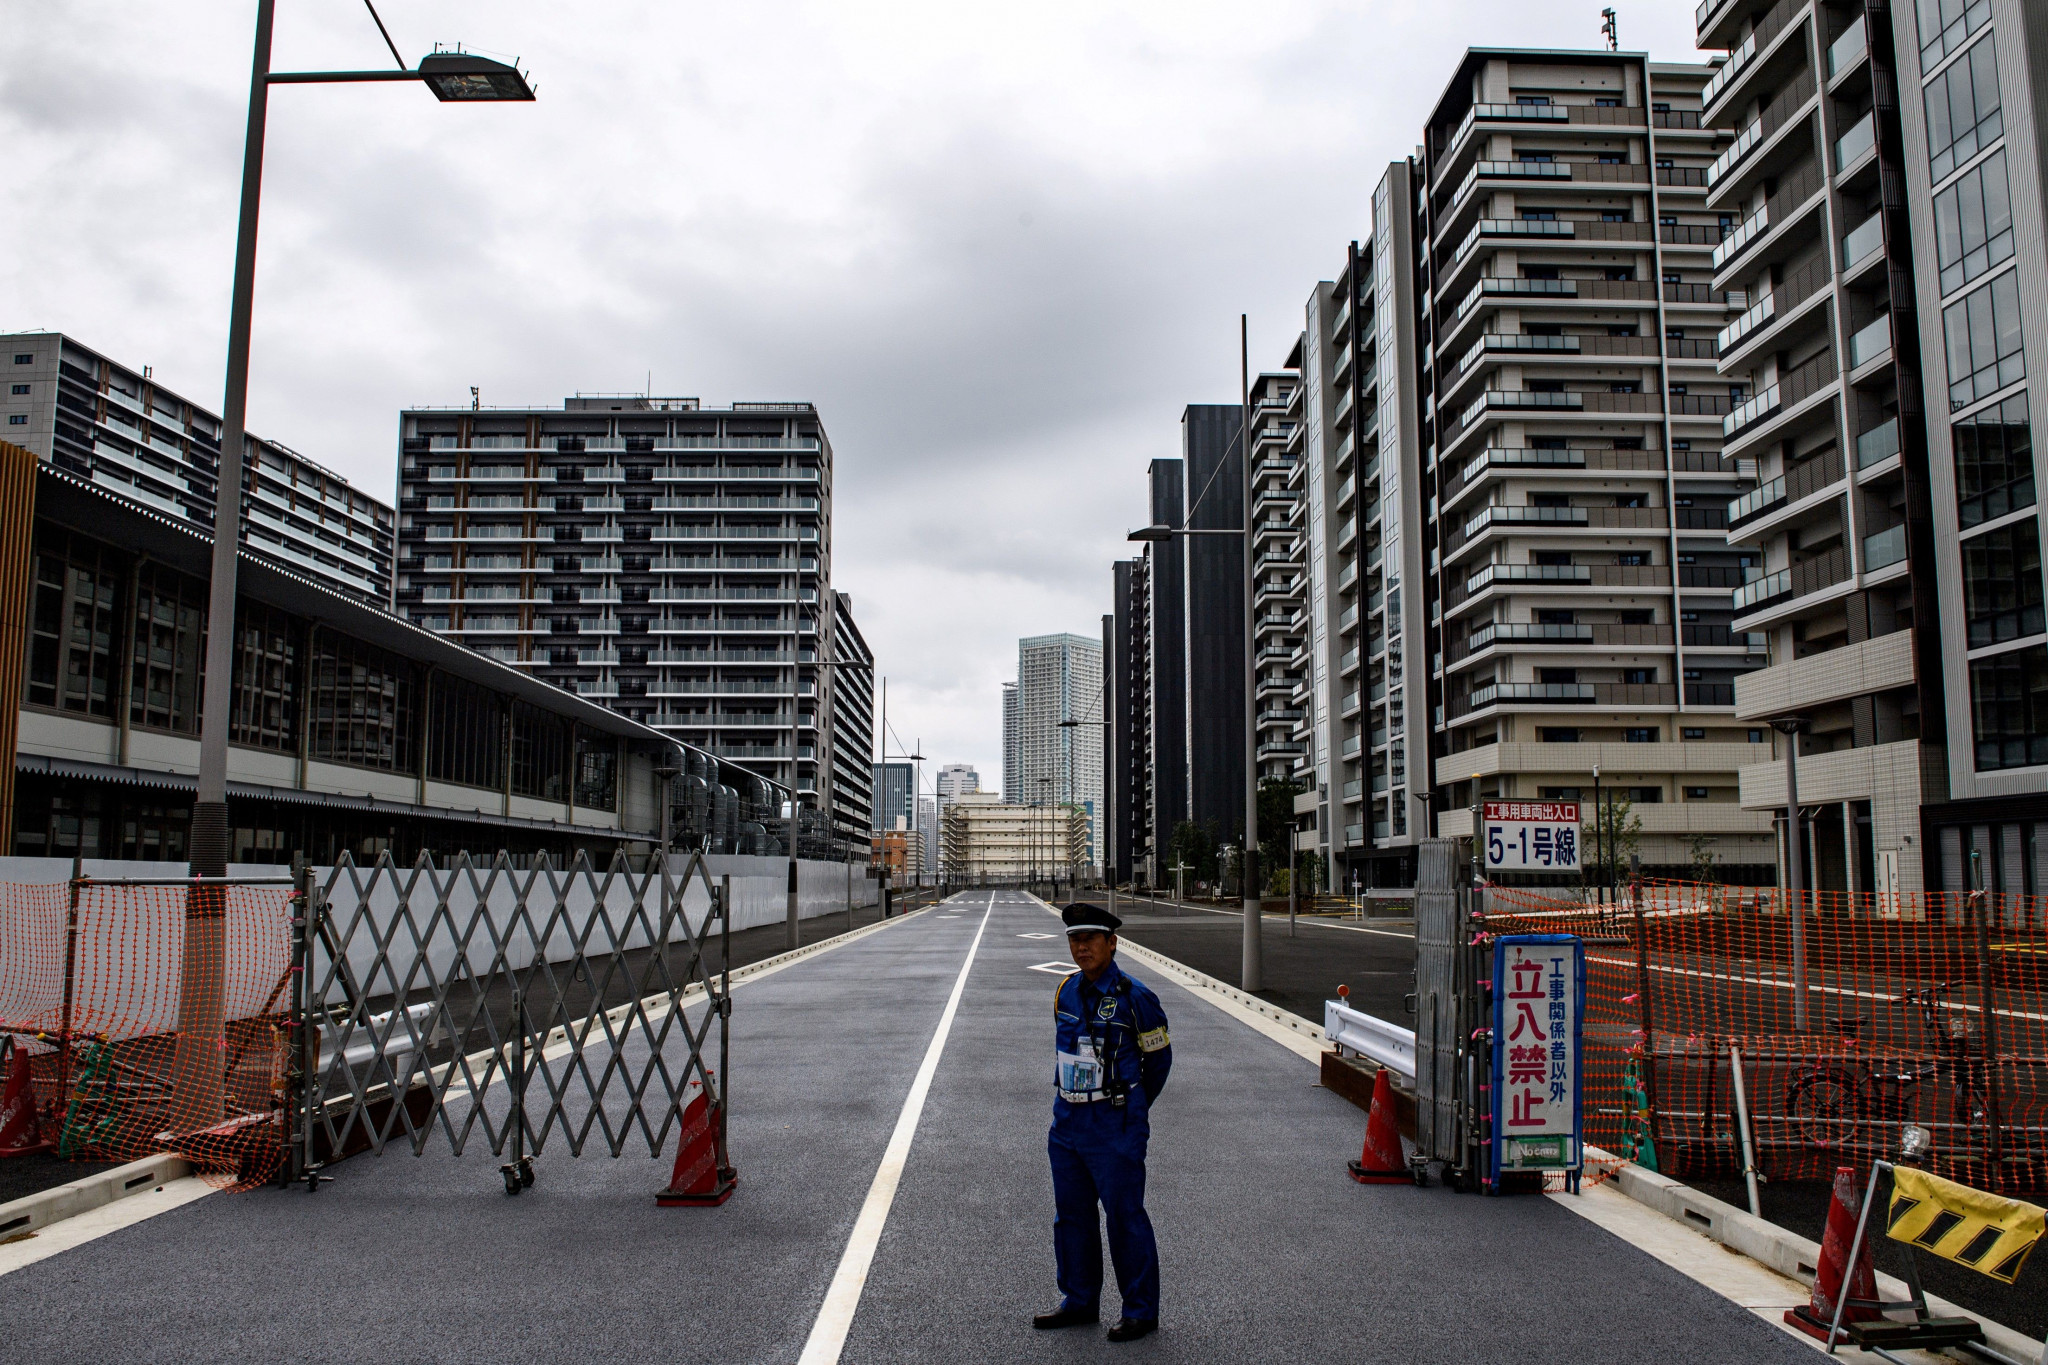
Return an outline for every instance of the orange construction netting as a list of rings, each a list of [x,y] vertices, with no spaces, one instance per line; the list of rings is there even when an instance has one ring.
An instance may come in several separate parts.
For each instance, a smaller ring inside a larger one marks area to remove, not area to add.
[[[1807,893],[1647,881],[1610,904],[1555,892],[1489,887],[1487,927],[1490,932],[1570,932],[1589,939],[1584,1065],[1587,1142],[1679,1177],[1740,1175],[1743,1107],[1757,1169],[1768,1179],[1817,1179],[1897,1153],[1903,1125],[1914,1123],[1933,1134],[1931,1168],[1979,1188],[2020,1192],[2048,1189],[2048,900],[2010,895]]]
[[[290,888],[278,886],[105,885],[88,882],[73,885],[0,883],[0,1034],[8,1038],[5,1067],[28,1066],[39,1137],[68,1159],[125,1162],[163,1151],[178,1151],[215,1183],[246,1187],[270,1179],[284,1157],[290,987]],[[181,1033],[181,1012],[188,990],[194,993],[190,1034]]]

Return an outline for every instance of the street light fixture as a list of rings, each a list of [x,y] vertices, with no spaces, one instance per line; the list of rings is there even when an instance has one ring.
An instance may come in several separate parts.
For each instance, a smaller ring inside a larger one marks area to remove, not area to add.
[[[255,263],[268,92],[270,85],[412,81],[426,83],[441,101],[532,101],[535,92],[518,67],[465,53],[434,53],[409,71],[372,6],[370,10],[399,68],[391,71],[272,72],[270,68],[275,0],[258,0],[247,120],[216,488],[198,769],[189,840],[190,871],[194,878],[224,878],[230,851],[226,787],[234,666],[235,619]],[[180,1107],[201,1120],[222,1112],[226,1095],[220,1059],[224,1028],[225,889],[195,884],[188,897],[178,1031],[172,1066],[173,1093],[191,1100]]]
[[[1181,536],[1220,535],[1243,538],[1242,586],[1244,619],[1245,787],[1244,855],[1241,876],[1243,896],[1243,927],[1240,989],[1253,992],[1263,988],[1262,935],[1263,909],[1256,874],[1256,851],[1258,847],[1258,777],[1256,700],[1257,644],[1253,620],[1255,589],[1255,549],[1253,531],[1254,475],[1249,441],[1248,318],[1240,316],[1241,397],[1238,448],[1243,468],[1242,488],[1244,525],[1240,528],[1178,528],[1156,523],[1127,534],[1131,542],[1164,543]]]

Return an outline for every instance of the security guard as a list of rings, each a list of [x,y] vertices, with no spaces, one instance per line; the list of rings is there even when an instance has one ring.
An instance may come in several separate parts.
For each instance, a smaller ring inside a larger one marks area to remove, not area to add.
[[[1158,1259],[1153,1230],[1143,1204],[1149,1109],[1165,1085],[1172,1058],[1166,1018],[1156,994],[1113,962],[1121,920],[1096,906],[1071,903],[1062,910],[1071,956],[1080,970],[1064,978],[1056,993],[1056,1093],[1049,1145],[1056,1209],[1054,1235],[1060,1307],[1033,1318],[1036,1329],[1098,1323],[1102,1275],[1098,1201],[1107,1216],[1110,1250],[1122,1299],[1121,1320],[1107,1334],[1111,1342],[1136,1340],[1157,1329]]]

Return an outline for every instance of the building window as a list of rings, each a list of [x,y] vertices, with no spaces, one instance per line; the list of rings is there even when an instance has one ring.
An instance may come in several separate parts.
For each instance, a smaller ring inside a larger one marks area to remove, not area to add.
[[[295,751],[297,736],[297,684],[300,677],[295,623],[283,613],[245,601],[238,610],[231,730],[231,743],[283,752]]]
[[[576,748],[576,778],[575,805],[590,809],[610,811],[616,807],[617,744],[608,737],[586,736],[578,734]]]
[[[1934,198],[1934,213],[1941,294],[1949,295],[2014,254],[2013,223],[2003,148],[1959,177],[1955,183]]]
[[[1957,480],[1959,524],[1965,529],[2035,503],[2036,494],[2027,397],[2022,393],[1955,423],[1952,430]]]
[[[502,703],[497,694],[474,684],[443,676],[433,678],[428,726],[428,776],[434,780],[493,789],[503,786],[503,760]]]
[[[1681,731],[1682,740],[1689,741],[1704,741],[1706,737],[1706,729],[1699,727],[1683,727]]]
[[[19,383],[11,385],[11,394],[15,396],[24,396],[31,394],[31,385],[23,383]]]
[[[2044,632],[2042,569],[2036,523],[2029,519],[1962,541],[1966,621],[1969,647],[1979,648]]]
[[[1980,771],[2048,764],[2048,646],[2039,645],[1971,663],[1971,686],[1974,723],[1976,768]]]
[[[1639,786],[1626,788],[1627,796],[1632,803],[1640,805],[1661,803],[1662,789],[1656,786]]]
[[[1747,732],[1747,742],[1754,744],[1766,743],[1766,731],[1762,728],[1750,728]]]
[[[1958,50],[1964,41],[1990,20],[1990,0],[1916,0],[1918,27],[1921,40],[1921,67],[1925,69],[1937,63],[1950,51]]]
[[[2016,273],[2009,271],[1944,310],[1944,325],[1949,373],[1951,411],[1957,410],[2025,377]]]
[[[1925,101],[1932,177],[1937,183],[2002,134],[2002,118],[1996,74],[1995,37],[1988,36],[1926,86]]]
[[[27,365],[34,363],[34,355],[31,353],[15,353],[13,362],[17,365]]]
[[[1573,727],[1539,727],[1538,735],[1540,742],[1551,743],[1578,743],[1581,731]]]
[[[27,425],[28,419],[25,414],[10,414],[8,418],[8,424],[11,426],[23,426]]]
[[[569,761],[569,727],[561,717],[524,702],[515,702],[512,709],[511,748],[511,786],[514,794],[557,802],[564,801]]]
[[[181,733],[198,731],[204,648],[206,585],[198,579],[157,565],[145,564],[137,576],[132,695],[129,716],[132,724]]]
[[[119,586],[125,567],[95,542],[60,532],[39,537],[36,548],[25,703],[109,719],[114,715]]]
[[[1633,743],[1657,743],[1659,738],[1659,727],[1632,727],[1624,729],[1623,736],[1624,742]]]
[[[390,771],[411,771],[413,764],[413,681],[409,664],[359,641],[321,631],[311,657],[311,682],[308,699],[308,753],[314,759]]]
[[[1684,788],[1684,798],[1689,801],[1703,801],[1709,799],[1709,791],[1708,787],[1689,786]]]

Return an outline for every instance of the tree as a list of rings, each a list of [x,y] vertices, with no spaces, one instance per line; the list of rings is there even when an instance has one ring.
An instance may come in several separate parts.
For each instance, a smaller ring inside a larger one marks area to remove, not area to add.
[[[1168,842],[1166,863],[1161,874],[1171,879],[1174,867],[1185,864],[1187,882],[1214,881],[1218,875],[1216,840],[1210,832],[1191,821],[1182,821],[1175,826]]]
[[[1298,820],[1294,812],[1294,798],[1306,789],[1302,785],[1286,779],[1267,778],[1261,781],[1258,795],[1259,849],[1268,890],[1271,894],[1286,894],[1286,881],[1289,864],[1289,846]]]
[[[1580,835],[1582,877],[1588,886],[1620,885],[1626,879],[1626,870],[1641,847],[1642,819],[1633,810],[1633,801],[1624,797],[1612,797],[1592,808],[1590,819],[1582,820]]]
[[[1694,833],[1687,838],[1689,860],[1694,882],[1702,884],[1712,884],[1716,879],[1715,869],[1716,859],[1712,849],[1717,840],[1714,836],[1703,833]]]

